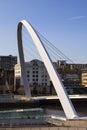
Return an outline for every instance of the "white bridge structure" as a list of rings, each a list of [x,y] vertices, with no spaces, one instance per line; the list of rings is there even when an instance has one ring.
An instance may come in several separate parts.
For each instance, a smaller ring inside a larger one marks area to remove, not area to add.
[[[25,27],[29,33],[39,53],[43,61],[46,68],[51,79],[55,89],[58,97],[60,101],[62,106],[67,119],[73,119],[78,118],[78,116],[70,99],[69,98],[69,97],[63,84],[60,77],[53,64],[50,57],[43,44],[43,43],[35,30],[30,23],[29,24],[26,20],[22,20],[22,21],[18,23],[17,35],[18,37],[18,44],[19,56],[21,68],[21,71],[24,85],[25,93],[27,97],[32,98],[31,96],[30,87],[29,89],[29,84],[27,83],[26,72],[25,62],[23,50],[22,39],[22,26],[26,26]]]

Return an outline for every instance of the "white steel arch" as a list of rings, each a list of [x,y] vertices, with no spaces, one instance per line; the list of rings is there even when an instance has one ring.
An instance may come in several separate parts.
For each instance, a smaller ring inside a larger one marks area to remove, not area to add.
[[[31,95],[28,84],[27,85],[26,70],[24,59],[24,57],[22,43],[22,25],[24,25],[28,31],[30,35],[33,40],[35,45],[36,45],[37,49],[38,50],[40,55],[41,55],[41,59],[42,58],[46,68],[48,72],[53,84],[56,91],[57,95],[58,96],[64,111],[66,116],[68,119],[72,119],[77,117],[77,114],[71,101],[69,98],[65,88],[61,80],[59,75],[54,66],[45,48],[44,47],[44,46],[40,38],[33,27],[32,27],[30,23],[29,24],[26,20],[22,20],[20,23],[19,21],[17,33],[18,37],[18,43],[19,55],[20,59],[21,69],[23,80],[25,87],[24,85],[25,89],[25,92],[27,96],[31,97]]]

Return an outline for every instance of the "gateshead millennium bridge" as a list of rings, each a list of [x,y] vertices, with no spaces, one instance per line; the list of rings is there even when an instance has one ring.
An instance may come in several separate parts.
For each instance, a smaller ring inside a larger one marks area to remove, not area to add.
[[[22,21],[18,23],[18,28],[17,32],[18,40],[18,44],[19,56],[21,68],[22,77],[24,85],[25,93],[27,96],[28,97],[32,99],[30,90],[29,85],[27,82],[26,73],[25,61],[24,56],[22,41],[22,26],[26,26],[25,27],[29,33],[32,39],[33,40],[36,47],[43,61],[46,68],[51,79],[55,89],[58,97],[60,101],[63,108],[64,112],[66,116],[66,118],[71,119],[79,118],[70,99],[69,98],[65,88],[58,73],[55,68],[47,51],[44,46],[42,41],[38,35],[36,31],[32,26],[32,25],[25,20],[22,20]]]

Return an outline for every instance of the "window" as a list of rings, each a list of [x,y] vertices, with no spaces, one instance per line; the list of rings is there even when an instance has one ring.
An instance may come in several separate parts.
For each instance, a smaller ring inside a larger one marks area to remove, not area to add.
[[[32,72],[35,73],[35,71]]]
[[[33,63],[33,66],[38,66],[38,64],[37,63]]]
[[[27,79],[28,81],[30,80],[28,79]]]
[[[35,80],[38,81],[38,79]]]

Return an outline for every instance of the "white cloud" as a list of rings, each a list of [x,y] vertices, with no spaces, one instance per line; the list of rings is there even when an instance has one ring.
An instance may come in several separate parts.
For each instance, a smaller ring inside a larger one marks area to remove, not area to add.
[[[75,17],[68,18],[68,20],[72,20],[70,21],[75,20],[81,19],[87,17],[85,16],[77,16]]]

